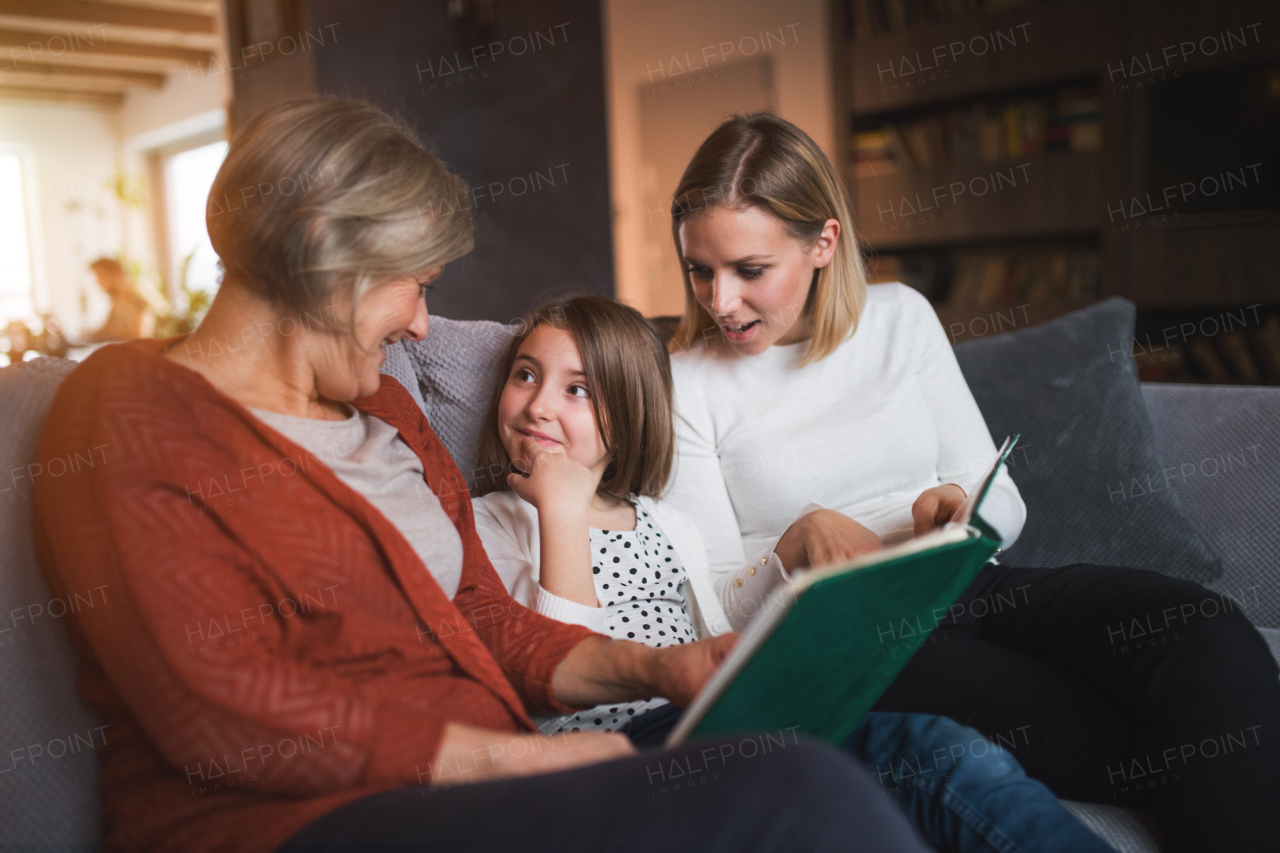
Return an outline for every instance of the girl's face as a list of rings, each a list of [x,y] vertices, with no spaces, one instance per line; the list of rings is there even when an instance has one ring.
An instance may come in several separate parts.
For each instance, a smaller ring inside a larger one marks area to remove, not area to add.
[[[841,228],[838,220],[828,219],[815,243],[807,245],[790,234],[781,220],[756,206],[738,210],[716,206],[682,221],[678,232],[695,300],[708,312],[733,350],[742,355],[756,355],[775,344],[792,344],[810,337],[810,324],[802,315],[815,270],[830,264]]]
[[[596,425],[593,401],[576,343],[569,332],[544,324],[535,329],[521,344],[502,391],[498,408],[498,434],[507,454],[520,468],[527,470],[527,463],[519,463],[525,455],[521,443],[530,435],[544,448],[552,452],[561,452],[601,477],[611,459]]]

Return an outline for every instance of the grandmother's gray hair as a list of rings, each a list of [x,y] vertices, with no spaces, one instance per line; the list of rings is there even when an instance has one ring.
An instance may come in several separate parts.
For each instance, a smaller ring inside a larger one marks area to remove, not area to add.
[[[277,305],[301,312],[322,308],[350,282],[352,307],[369,287],[451,262],[471,251],[473,244],[467,185],[428,150],[406,123],[365,102],[310,96],[285,102],[262,113],[235,135],[209,194],[207,223],[212,244],[227,274]]]

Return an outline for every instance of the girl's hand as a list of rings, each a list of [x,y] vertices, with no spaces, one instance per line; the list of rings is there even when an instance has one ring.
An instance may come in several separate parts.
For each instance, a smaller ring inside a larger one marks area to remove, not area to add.
[[[917,498],[912,507],[912,513],[914,521],[914,535],[919,536],[949,521],[967,497],[962,488],[955,484],[944,484],[926,490]]]
[[[808,514],[799,519],[784,533],[774,550],[788,572],[800,567],[817,568],[841,562],[881,549],[884,545],[874,532],[850,518],[834,510],[822,509]]]
[[[590,607],[600,607],[592,571],[588,517],[591,501],[599,484],[598,478],[591,470],[570,458],[559,444],[545,449],[532,437],[526,437],[520,445],[525,457],[512,460],[513,466],[528,473],[528,478],[517,471],[508,474],[508,484],[521,498],[537,508],[540,537],[540,558],[539,585],[553,595]]]
[[[525,437],[521,444],[525,457],[512,460],[512,465],[527,473],[527,477],[517,471],[507,474],[508,484],[520,497],[537,508],[541,515],[561,517],[567,515],[584,517],[599,484],[594,474],[586,467],[568,457],[561,445],[545,449],[532,437]]]

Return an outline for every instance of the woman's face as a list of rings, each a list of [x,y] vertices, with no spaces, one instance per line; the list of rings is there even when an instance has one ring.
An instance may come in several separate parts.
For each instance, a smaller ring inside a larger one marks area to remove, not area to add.
[[[506,453],[522,470],[527,470],[522,442],[532,436],[539,445],[553,452],[561,452],[601,477],[611,458],[596,426],[593,401],[576,344],[570,332],[543,324],[529,334],[520,346],[502,391],[498,408],[498,433]]]
[[[834,253],[841,226],[836,219],[827,220],[818,239],[808,246],[790,234],[782,220],[755,206],[742,209],[715,207],[682,221],[679,236],[695,299],[715,321],[728,345],[740,355],[756,355],[775,344],[792,344],[809,338],[811,331],[803,313],[815,270],[829,264]]]
[[[380,387],[379,369],[386,359],[382,347],[406,338],[417,342],[428,334],[429,321],[424,288],[441,273],[443,267],[437,266],[422,271],[416,275],[390,281],[371,287],[360,299],[356,308],[354,333],[341,327],[335,334],[313,336],[312,362],[320,395],[331,400],[346,402],[375,393]],[[328,319],[342,325],[350,315],[349,299],[345,305],[335,304]]]

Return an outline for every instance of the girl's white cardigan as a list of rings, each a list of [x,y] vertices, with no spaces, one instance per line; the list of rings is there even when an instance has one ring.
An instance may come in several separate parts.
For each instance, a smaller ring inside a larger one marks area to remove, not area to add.
[[[492,564],[514,599],[540,613],[563,622],[583,625],[605,634],[605,608],[585,606],[553,595],[539,586],[540,539],[537,509],[509,490],[486,494],[473,502],[476,528]],[[730,631],[730,625],[712,584],[706,551],[699,531],[688,516],[667,504],[640,495],[635,501],[652,517],[675,550],[688,578],[681,588],[700,639]]]

